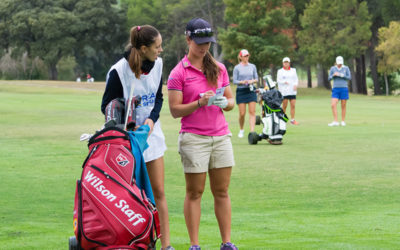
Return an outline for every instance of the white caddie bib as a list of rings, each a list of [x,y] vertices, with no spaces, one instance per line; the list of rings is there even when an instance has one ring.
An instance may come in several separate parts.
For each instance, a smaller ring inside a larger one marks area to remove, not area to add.
[[[128,62],[124,57],[111,67],[110,71],[114,69],[116,70],[121,81],[125,100],[128,100],[132,83],[134,86],[133,96],[141,95],[141,101],[136,110],[136,121],[137,125],[143,125],[144,121],[148,118],[155,104],[156,95],[161,81],[163,64],[161,58],[157,58],[154,66],[148,75],[141,75],[140,79],[137,79],[131,69]],[[161,128],[161,123],[158,119],[153,128],[153,131],[147,140],[149,147],[142,153],[146,162],[151,161],[159,158],[164,155],[166,149],[165,138]]]

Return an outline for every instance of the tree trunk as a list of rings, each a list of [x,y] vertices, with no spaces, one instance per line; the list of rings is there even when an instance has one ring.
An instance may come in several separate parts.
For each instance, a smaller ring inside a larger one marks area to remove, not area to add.
[[[377,62],[376,55],[374,49],[371,44],[371,47],[368,49],[370,61],[370,65],[371,77],[373,81],[373,85],[374,95],[382,95],[382,94],[378,78],[377,67]]]
[[[368,50],[370,62],[370,66],[371,76],[373,81],[374,87],[374,95],[382,95],[382,92],[380,87],[378,75],[377,70],[377,59],[375,51],[375,48],[378,42],[378,24],[374,23],[371,28],[372,32],[372,36],[369,45]]]
[[[364,53],[361,57],[361,80],[362,94],[367,95],[368,93],[368,89],[366,81],[366,67],[365,60],[365,56]]]
[[[312,88],[312,79],[311,70],[311,66],[308,65],[307,68],[307,86],[308,88]]]
[[[389,94],[389,86],[388,81],[387,74],[385,71],[384,76],[385,82],[386,96],[390,95]]]
[[[48,70],[49,74],[49,78],[52,80],[57,80],[58,78],[58,73],[57,69],[56,64],[52,65],[49,65],[49,69]]]
[[[327,89],[331,89],[331,85],[329,81],[328,80],[328,76],[327,69],[323,66],[321,64],[317,64],[317,86],[319,87],[323,87]]]
[[[356,58],[355,59],[355,63],[356,73],[355,71],[356,77],[356,89],[354,93],[362,93],[362,83],[361,70],[362,72],[361,65],[361,59],[362,58],[358,57]]]
[[[270,68],[270,74],[272,78],[273,79],[277,79],[277,71],[275,67],[275,65],[271,64],[269,68]]]
[[[317,64],[317,87],[324,87],[324,80],[322,66],[319,64]]]
[[[264,71],[265,70],[262,69],[258,70],[258,75],[257,88],[261,88],[265,87],[264,85],[264,81],[263,77],[264,75]]]
[[[356,81],[355,84],[356,88],[354,89],[354,93],[364,94],[366,95],[367,94],[366,77],[365,60],[365,56],[363,55],[360,56],[355,59],[356,68],[355,77]]]
[[[323,67],[322,69],[322,73],[324,81],[323,83],[325,88],[330,90],[331,89],[331,85],[329,81],[328,80],[328,74],[327,69]]]
[[[352,59],[348,65],[350,70],[351,76],[351,78],[349,86],[349,91],[352,93],[357,93],[357,80],[356,73],[354,69],[355,65],[354,61],[356,60]]]

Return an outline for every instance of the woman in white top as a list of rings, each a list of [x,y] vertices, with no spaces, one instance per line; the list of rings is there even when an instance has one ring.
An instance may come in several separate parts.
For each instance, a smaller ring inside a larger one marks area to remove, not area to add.
[[[287,107],[289,101],[290,103],[290,112],[291,118],[290,122],[294,125],[300,124],[295,120],[295,110],[296,100],[298,81],[297,73],[295,68],[290,67],[290,57],[286,57],[282,59],[283,64],[283,68],[279,69],[277,75],[277,79],[279,90],[282,94],[284,99],[283,98],[282,108],[285,113]]]
[[[159,56],[162,51],[162,39],[161,35],[157,29],[150,25],[132,27],[130,33],[130,43],[127,50],[122,58],[115,64],[111,68],[107,75],[106,82],[106,88],[103,97],[101,108],[103,113],[108,105],[118,98],[122,98],[126,101],[129,97],[130,91],[132,86],[134,87],[133,96],[141,96],[140,104],[136,109],[136,126],[147,125],[151,128],[147,142],[149,146],[143,153],[153,192],[156,205],[159,212],[161,231],[161,245],[163,250],[171,250],[175,249],[170,245],[170,239],[168,213],[167,203],[164,188],[164,152],[166,149],[165,138],[161,128],[159,117],[163,101],[162,86],[162,69],[163,65],[162,60]]]

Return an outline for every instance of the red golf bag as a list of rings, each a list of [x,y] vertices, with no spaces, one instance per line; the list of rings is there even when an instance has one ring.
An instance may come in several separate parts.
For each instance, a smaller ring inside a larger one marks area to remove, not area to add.
[[[137,164],[131,150],[131,145],[128,132],[116,127],[110,127],[102,130],[91,137],[88,144],[89,153],[83,164],[81,179],[77,181],[75,199],[73,221],[74,231],[78,245],[77,249],[154,249],[156,240],[160,237],[158,212],[151,202],[147,199],[146,194],[135,185],[134,171]]]

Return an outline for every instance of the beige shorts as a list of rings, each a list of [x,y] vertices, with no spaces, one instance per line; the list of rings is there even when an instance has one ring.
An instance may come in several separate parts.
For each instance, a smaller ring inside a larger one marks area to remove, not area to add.
[[[231,141],[231,134],[222,136],[206,136],[183,132],[179,135],[178,142],[178,146],[181,159],[185,173],[201,173],[208,172],[209,169],[218,168],[230,167],[234,166],[233,148]]]

